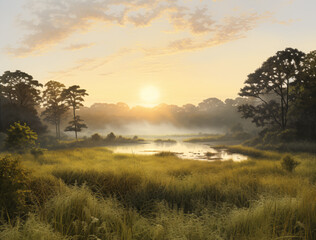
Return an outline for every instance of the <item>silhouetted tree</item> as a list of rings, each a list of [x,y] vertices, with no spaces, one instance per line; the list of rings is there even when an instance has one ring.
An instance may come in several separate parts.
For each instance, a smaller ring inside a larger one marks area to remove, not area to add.
[[[62,94],[63,90],[65,89],[65,85],[59,82],[55,81],[50,81],[45,84],[46,89],[43,92],[43,99],[42,99],[45,109],[42,113],[43,117],[44,115],[44,120],[45,120],[55,125],[56,133],[56,138],[60,138],[60,124],[62,115],[66,113],[69,108],[70,107],[65,104],[65,100],[63,95]]]
[[[312,51],[306,55],[303,64],[303,72],[301,81],[296,82],[294,90],[296,94],[294,104],[290,110],[291,114],[291,123],[293,128],[295,128],[301,137],[312,139],[316,139],[316,76],[316,51]]]
[[[82,118],[81,120],[79,116],[75,116],[74,120],[69,122],[69,127],[68,125],[65,129],[65,131],[74,131],[76,134],[76,140],[77,138],[77,132],[81,132],[83,128],[87,128],[86,124],[84,124]]]
[[[249,75],[247,80],[245,82],[245,87],[241,89],[239,95],[245,97],[252,97],[259,100],[260,104],[254,105],[245,104],[240,106],[238,109],[244,118],[251,118],[257,126],[264,126],[268,124],[275,125],[284,130],[287,126],[289,108],[291,103],[295,97],[295,93],[292,89],[296,82],[298,82],[302,76],[302,65],[305,54],[297,49],[288,48],[283,51],[279,51],[263,63],[262,66],[253,73]]]
[[[36,106],[38,106],[41,100],[39,88],[43,86],[36,80],[34,80],[32,76],[24,72],[18,70],[14,72],[6,71],[0,78],[0,120],[1,122],[0,127],[1,127],[0,131],[5,131],[9,126],[15,122],[19,121],[25,123],[37,132],[40,133],[45,131],[45,128],[42,124],[37,114]]]
[[[41,98],[40,95],[40,91],[38,88],[43,86],[36,80],[34,80],[32,76],[24,72],[18,70],[14,72],[6,71],[1,77],[1,83],[2,87],[1,88],[2,94],[7,101],[12,104],[15,104],[26,107],[32,107],[37,106]]]
[[[66,127],[65,131],[74,131],[76,139],[77,139],[77,132],[80,132],[82,128],[87,128],[86,124],[80,123],[84,121],[82,120],[81,120],[79,116],[76,116],[76,110],[83,106],[82,102],[84,101],[84,97],[89,94],[87,94],[85,89],[80,89],[80,86],[76,85],[73,85],[68,88],[63,90],[62,94],[61,94],[63,99],[64,98],[68,106],[72,108],[73,112],[73,121],[70,121],[68,127]]]

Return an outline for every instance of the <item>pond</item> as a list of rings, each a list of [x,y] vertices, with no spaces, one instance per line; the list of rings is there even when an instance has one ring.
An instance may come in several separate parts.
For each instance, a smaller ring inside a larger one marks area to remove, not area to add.
[[[180,141],[176,141],[175,143],[156,143],[153,141],[149,141],[143,144],[133,144],[117,146],[109,147],[113,152],[118,153],[141,154],[145,154],[152,155],[163,151],[168,152],[172,152],[176,154],[179,158],[196,160],[209,161],[215,161],[219,160],[228,161],[226,160],[240,161],[247,160],[247,156],[239,154],[232,154],[228,152],[224,149],[216,149],[209,146],[211,145],[200,143],[188,143]]]

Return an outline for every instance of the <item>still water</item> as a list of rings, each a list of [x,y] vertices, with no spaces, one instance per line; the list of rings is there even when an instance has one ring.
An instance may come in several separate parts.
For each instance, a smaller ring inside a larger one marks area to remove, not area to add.
[[[144,154],[150,154],[152,155],[163,151],[175,153],[178,157],[185,159],[199,160],[208,161],[214,161],[221,160],[225,161],[227,160],[240,161],[247,160],[247,156],[239,154],[233,154],[229,153],[223,149],[215,149],[206,144],[200,143],[188,143],[180,141],[173,143],[156,143],[152,141],[148,141],[147,143],[141,144],[117,146],[109,147],[109,148],[116,153]]]

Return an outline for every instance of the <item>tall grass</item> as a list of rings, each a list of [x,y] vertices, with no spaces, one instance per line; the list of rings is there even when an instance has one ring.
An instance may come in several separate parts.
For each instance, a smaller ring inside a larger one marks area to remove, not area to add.
[[[249,160],[238,163],[230,161],[223,162],[217,161],[213,163],[179,159],[173,156],[155,156],[115,154],[103,148],[48,151],[36,159],[28,154],[21,156],[22,165],[30,171],[32,175],[28,186],[31,191],[29,202],[33,204],[32,215],[25,221],[2,225],[0,231],[0,239],[20,239],[26,231],[30,231],[29,239],[38,239],[31,234],[38,227],[44,234],[51,233],[52,239],[143,239],[296,239],[316,239],[316,157],[311,154],[299,154],[291,156],[302,163],[291,173],[283,169],[279,160],[282,154],[237,146],[231,149],[251,154]],[[33,227],[27,223],[32,221],[38,221]],[[16,236],[16,238],[1,238],[3,236]]]

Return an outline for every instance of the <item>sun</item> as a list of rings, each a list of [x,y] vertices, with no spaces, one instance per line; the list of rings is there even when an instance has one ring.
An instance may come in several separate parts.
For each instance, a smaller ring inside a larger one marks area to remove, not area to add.
[[[156,103],[160,96],[160,93],[158,88],[154,86],[145,86],[147,87],[143,87],[140,91],[140,98],[146,103]]]

